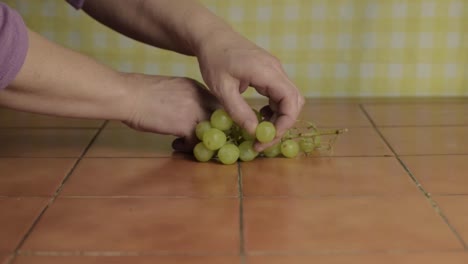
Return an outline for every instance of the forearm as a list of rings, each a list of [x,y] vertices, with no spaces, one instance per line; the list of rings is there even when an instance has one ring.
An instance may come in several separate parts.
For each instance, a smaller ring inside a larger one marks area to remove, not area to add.
[[[29,30],[29,49],[24,64],[13,82],[6,88],[0,91],[0,104],[14,109],[37,113],[61,116],[100,119],[112,119],[121,120],[125,119],[125,112],[127,97],[127,93],[120,81],[123,77],[118,73],[104,66],[85,56],[52,43],[35,33]]]
[[[196,55],[197,51],[205,40],[210,36],[218,32],[232,32],[231,27],[212,13],[197,0],[87,0],[82,8],[91,16],[97,20],[115,30],[132,38],[147,44],[189,55]]]

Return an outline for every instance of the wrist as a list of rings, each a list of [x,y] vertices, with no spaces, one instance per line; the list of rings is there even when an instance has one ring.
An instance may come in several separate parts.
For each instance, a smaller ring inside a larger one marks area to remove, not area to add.
[[[140,88],[137,80],[139,75],[134,73],[130,73],[118,72],[117,77],[115,98],[108,101],[109,107],[112,111],[114,116],[115,116],[114,120],[125,122],[132,120],[135,113],[137,107],[137,103],[140,92]]]
[[[193,10],[187,14],[184,24],[182,32],[183,35],[187,36],[186,41],[189,48],[194,56],[198,57],[207,43],[218,42],[219,40],[231,38],[230,37],[237,34],[231,26],[212,13],[205,7],[202,6]]]

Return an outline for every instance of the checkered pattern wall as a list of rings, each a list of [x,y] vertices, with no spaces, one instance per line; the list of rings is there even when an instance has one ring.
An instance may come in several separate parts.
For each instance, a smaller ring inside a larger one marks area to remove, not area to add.
[[[229,22],[240,32],[281,59],[287,72],[304,94],[311,97],[356,96],[457,96],[468,95],[468,1],[464,0],[232,0],[228,1],[212,0],[202,0],[211,10]],[[21,13],[30,27],[50,39],[90,55],[107,64],[123,71],[133,71],[158,74],[188,76],[201,80],[196,61],[192,58],[149,47],[120,36],[89,18],[83,12],[74,10],[63,1],[55,0],[32,1],[28,0],[6,0]],[[247,91],[247,96],[258,96],[252,91]]]

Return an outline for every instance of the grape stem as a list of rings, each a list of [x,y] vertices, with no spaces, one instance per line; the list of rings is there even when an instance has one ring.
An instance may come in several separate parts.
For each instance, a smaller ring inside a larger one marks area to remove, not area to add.
[[[325,135],[339,135],[347,132],[349,130],[345,128],[346,129],[330,130],[320,131],[304,133],[300,133],[286,136],[284,139],[294,139],[306,137],[313,137]]]
[[[309,137],[313,136],[330,135],[335,135],[342,134],[348,131],[347,129],[339,129],[337,130],[328,130],[315,132],[309,133],[300,133],[299,136]]]

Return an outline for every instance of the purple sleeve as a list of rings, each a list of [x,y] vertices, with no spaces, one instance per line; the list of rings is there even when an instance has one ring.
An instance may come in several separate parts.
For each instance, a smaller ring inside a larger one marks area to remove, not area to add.
[[[0,2],[0,89],[2,89],[9,85],[14,79],[23,65],[25,60],[28,48],[28,36],[27,29],[21,17],[17,12],[10,8],[4,3]]]
[[[84,4],[85,0],[66,0],[67,2],[75,8],[77,9],[81,9]]]

